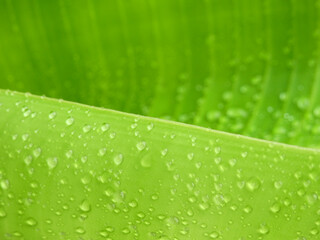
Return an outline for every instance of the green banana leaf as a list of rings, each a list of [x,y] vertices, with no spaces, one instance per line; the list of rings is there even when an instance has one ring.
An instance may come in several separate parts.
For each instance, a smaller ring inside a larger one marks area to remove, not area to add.
[[[0,239],[6,239],[131,240],[204,240],[208,239],[245,240],[265,239],[280,240],[320,240],[320,2],[315,0],[80,0],[0,0],[0,111]]]

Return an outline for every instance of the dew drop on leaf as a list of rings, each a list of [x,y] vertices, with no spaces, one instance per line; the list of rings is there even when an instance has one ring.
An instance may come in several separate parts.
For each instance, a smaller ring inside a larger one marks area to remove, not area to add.
[[[75,231],[77,234],[81,234],[81,235],[85,233],[85,232],[84,228],[80,227],[77,227]]]
[[[81,211],[85,212],[89,212],[91,211],[91,207],[90,203],[86,200],[83,200],[79,207]]]
[[[32,162],[32,156],[30,155],[29,155],[24,158],[24,162],[28,167]]]
[[[29,218],[25,221],[26,225],[30,226],[34,226],[37,225],[37,221],[33,218]]]
[[[89,125],[85,125],[82,129],[84,133],[88,133],[91,129],[91,126]]]
[[[257,178],[253,177],[254,178],[250,178],[246,183],[246,188],[250,191],[252,192],[256,190],[260,187],[260,182]]]
[[[49,116],[48,116],[50,120],[54,119],[56,116],[57,115],[56,112],[50,112]]]
[[[56,157],[50,157],[49,159],[48,157],[46,161],[49,168],[49,169],[53,169],[57,166],[58,160]]]
[[[41,152],[41,148],[37,148],[33,150],[33,155],[36,159],[37,158],[40,156]]]
[[[215,231],[214,231],[210,233],[209,237],[212,239],[217,239],[219,237],[219,233]]]
[[[3,218],[7,215],[5,211],[1,206],[0,208],[0,218]]]
[[[106,123],[103,123],[101,127],[101,131],[103,132],[107,131],[110,127],[110,125]]]
[[[66,125],[70,126],[71,125],[74,123],[74,118],[70,117],[65,121]]]
[[[9,187],[10,183],[8,179],[4,179],[0,181],[0,186],[3,190],[7,190]]]
[[[258,230],[259,233],[263,235],[265,235],[269,233],[269,229],[268,226],[264,225],[266,224],[261,224],[259,229]]]
[[[123,161],[123,155],[122,154],[118,154],[114,156],[113,160],[116,165],[120,165]]]
[[[136,148],[140,151],[144,150],[146,146],[146,142],[142,141],[140,142],[139,142],[136,144]]]
[[[275,202],[275,204],[274,202],[270,208],[270,210],[272,213],[276,213],[280,212],[281,208],[281,205],[279,203]]]

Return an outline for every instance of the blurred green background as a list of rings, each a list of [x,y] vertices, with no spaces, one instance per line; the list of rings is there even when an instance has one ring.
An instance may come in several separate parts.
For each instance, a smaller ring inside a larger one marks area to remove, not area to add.
[[[319,1],[311,0],[196,0],[81,0],[77,1],[69,0],[46,1],[40,0],[1,0],[0,5],[0,88],[34,93],[123,111],[175,120],[266,139],[307,146],[318,146],[320,129],[319,28]]]

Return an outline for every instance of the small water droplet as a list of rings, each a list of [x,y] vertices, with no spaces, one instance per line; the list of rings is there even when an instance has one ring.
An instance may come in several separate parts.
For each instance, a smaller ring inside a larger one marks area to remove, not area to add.
[[[260,187],[260,182],[257,178],[253,177],[254,178],[250,178],[246,183],[246,186],[248,190],[252,192],[256,190]]]
[[[85,232],[84,228],[80,227],[77,227],[75,231],[76,231],[77,234],[84,234]]]
[[[3,190],[7,190],[9,188],[10,184],[9,180],[8,179],[4,179],[0,181],[0,185]]]
[[[86,163],[88,158],[87,156],[82,156],[81,158],[81,162],[84,163]]]
[[[151,167],[152,163],[152,160],[149,154],[147,154],[141,158],[140,163],[142,167],[147,168]]]
[[[106,148],[103,148],[99,149],[98,155],[100,156],[104,156],[106,153],[107,149]]]
[[[187,156],[188,159],[191,160],[194,158],[194,153],[188,153]]]
[[[301,110],[306,110],[309,105],[309,99],[304,97],[300,98],[297,100],[297,107]]]
[[[65,121],[66,125],[70,126],[71,125],[74,123],[74,118],[70,117]]]
[[[144,150],[146,146],[146,142],[142,141],[140,142],[139,142],[136,144],[136,148],[140,151]]]
[[[91,207],[90,203],[86,200],[83,200],[79,207],[81,211],[85,212],[89,212],[91,211]]]
[[[212,239],[217,239],[219,237],[219,233],[215,231],[211,232],[213,233],[210,233],[209,237]]]
[[[269,229],[268,226],[264,225],[266,224],[261,224],[259,229],[258,230],[259,233],[263,235],[265,235],[269,233]]]
[[[57,115],[56,112],[50,112],[49,117],[50,120],[54,119],[56,116]]]
[[[111,126],[107,123],[103,123],[101,127],[102,132],[103,132],[107,131],[110,127]]]
[[[73,153],[73,151],[72,150],[68,150],[65,154],[65,156],[69,159],[72,157]]]
[[[163,157],[167,155],[168,151],[168,149],[163,149],[161,152],[161,154]]]
[[[41,148],[37,148],[33,150],[33,155],[36,159],[37,158],[41,155]]]
[[[138,203],[134,200],[131,201],[131,203],[130,201],[128,205],[132,208],[133,208],[137,207]]]
[[[3,218],[7,215],[5,211],[1,206],[0,208],[0,218]]]
[[[49,169],[53,169],[57,166],[58,160],[56,157],[50,157],[52,158],[47,158],[47,160],[46,161],[49,168]]]
[[[243,210],[245,213],[251,213],[253,209],[252,208],[252,207],[248,205],[244,207]]]
[[[33,156],[29,155],[28,156],[24,158],[24,162],[28,167],[32,162],[32,157]]]
[[[85,125],[82,129],[84,133],[88,133],[91,129],[91,126],[89,125]]]
[[[281,209],[281,205],[279,203],[275,202],[270,208],[270,211],[274,213],[278,213]]]
[[[29,226],[33,226],[37,225],[37,221],[33,218],[29,218],[24,222]]]
[[[150,131],[153,129],[154,125],[155,124],[151,123],[147,125],[147,130]]]
[[[113,160],[116,165],[120,165],[123,161],[123,155],[122,154],[118,154],[114,156]]]
[[[215,154],[219,154],[221,152],[221,148],[219,147],[215,147],[214,150]]]

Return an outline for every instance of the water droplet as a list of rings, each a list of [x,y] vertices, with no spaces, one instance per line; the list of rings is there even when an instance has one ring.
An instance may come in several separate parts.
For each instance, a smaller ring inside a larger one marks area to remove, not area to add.
[[[29,138],[29,134],[23,134],[22,136],[22,140],[25,141]]]
[[[99,232],[99,234],[100,236],[105,238],[108,237],[109,233],[107,231],[103,230]]]
[[[187,156],[188,159],[191,160],[194,158],[194,153],[188,153]]]
[[[74,123],[74,118],[70,117],[65,121],[66,125],[70,126],[71,125]]]
[[[35,158],[38,158],[41,154],[41,148],[37,148],[33,150],[33,154]]]
[[[87,156],[82,156],[81,158],[81,162],[84,163],[86,163],[88,158]]]
[[[210,233],[209,237],[212,239],[217,239],[219,237],[219,233],[215,231],[211,232],[213,233]]]
[[[230,166],[232,167],[236,165],[237,160],[233,158],[234,159],[231,159],[228,161]]]
[[[152,160],[150,155],[148,154],[145,155],[141,158],[140,163],[142,167],[147,168],[151,167],[152,163]]]
[[[57,166],[58,160],[56,157],[51,157],[53,158],[47,158],[47,160],[46,161],[49,168],[49,169],[53,169]]]
[[[132,208],[133,208],[137,207],[138,203],[134,200],[131,201],[131,203],[130,201],[128,205]]]
[[[50,112],[49,117],[50,120],[54,119],[56,116],[56,112]]]
[[[313,112],[314,116],[318,118],[320,118],[320,106],[319,106],[317,107],[313,110]]]
[[[138,142],[136,145],[136,148],[140,151],[144,150],[146,146],[146,143],[144,141],[140,141],[142,142]]]
[[[104,156],[106,153],[107,149],[106,148],[103,148],[99,149],[98,155],[100,156]]]
[[[259,233],[263,235],[265,235],[269,233],[269,229],[265,224],[261,224],[259,229],[258,230]]]
[[[69,160],[72,156],[73,152],[72,150],[68,150],[65,154],[65,155]]]
[[[89,125],[85,125],[82,129],[84,133],[88,133],[91,129],[91,126]]]
[[[247,152],[242,152],[241,155],[243,158],[246,158],[248,154]]]
[[[91,182],[91,178],[90,175],[87,175],[81,178],[81,182],[86,185],[90,183]]]
[[[246,183],[246,186],[248,190],[252,192],[256,190],[260,187],[260,182],[257,178],[253,177],[254,178],[250,178]]]
[[[303,98],[299,98],[297,101],[297,107],[301,110],[306,110],[309,105],[309,99],[304,97]]]
[[[4,179],[0,181],[0,185],[3,190],[7,190],[9,188],[10,184],[9,180],[5,179]]]
[[[280,181],[276,181],[274,182],[274,186],[276,189],[280,189],[282,187],[283,183]]]
[[[91,205],[90,204],[87,200],[83,200],[79,207],[81,211],[85,212],[89,212],[91,209]]]
[[[147,129],[149,131],[151,131],[153,129],[154,125],[155,124],[152,123],[148,124]]]
[[[6,216],[7,215],[4,209],[0,207],[0,218],[2,218]]]
[[[274,213],[278,213],[281,209],[281,205],[280,204],[276,202],[277,203],[275,203],[270,207],[270,211]]]
[[[219,147],[215,147],[214,150],[215,154],[219,154],[221,152],[221,148]]]
[[[116,165],[120,165],[123,161],[123,155],[122,154],[118,154],[114,156],[113,160]]]
[[[24,162],[28,167],[32,162],[32,157],[33,156],[29,155],[28,156],[24,158]]]
[[[248,205],[244,207],[243,210],[245,213],[251,213],[253,209],[252,208],[252,207]]]
[[[37,225],[37,221],[33,218],[29,218],[24,222],[29,226],[33,226]]]
[[[103,123],[101,127],[102,132],[103,132],[107,131],[110,127],[110,125],[106,123]]]
[[[76,231],[77,234],[84,234],[85,232],[84,228],[80,227],[77,227],[75,231]]]
[[[161,152],[161,154],[163,157],[167,155],[168,151],[168,149],[163,149]]]
[[[199,204],[199,206],[201,210],[207,210],[209,208],[209,204],[205,202],[203,202]]]

